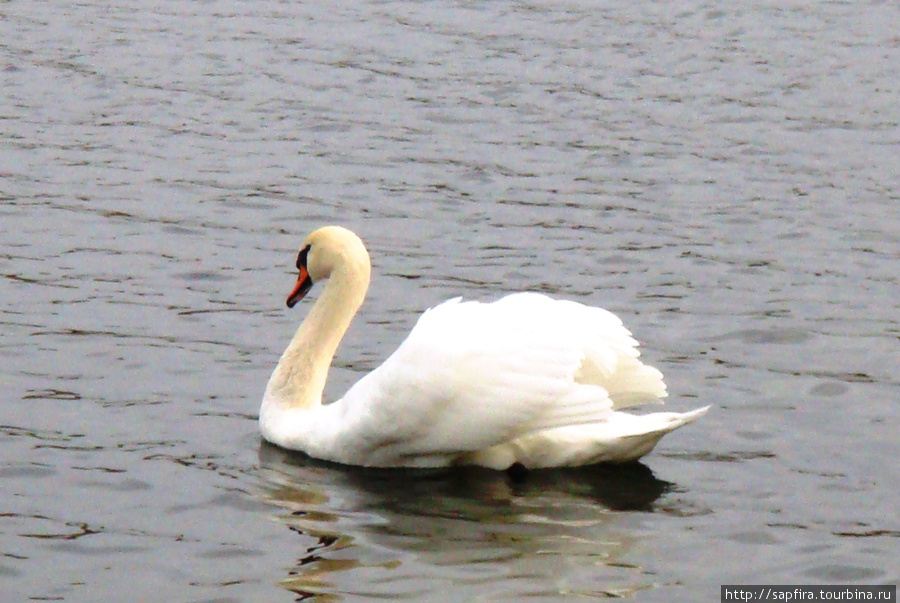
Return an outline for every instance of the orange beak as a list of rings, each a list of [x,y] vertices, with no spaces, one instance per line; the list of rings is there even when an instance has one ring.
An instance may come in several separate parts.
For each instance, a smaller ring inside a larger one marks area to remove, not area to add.
[[[295,304],[304,298],[313,285],[313,281],[310,277],[305,265],[301,265],[299,269],[299,274],[297,282],[294,288],[289,295],[286,302],[288,308],[293,308]]]

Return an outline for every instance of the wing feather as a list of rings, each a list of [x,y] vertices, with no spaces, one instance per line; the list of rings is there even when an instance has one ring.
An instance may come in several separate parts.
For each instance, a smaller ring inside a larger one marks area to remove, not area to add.
[[[621,358],[636,358],[636,343],[617,317],[604,310],[534,294],[515,294],[490,303],[452,299],[425,312],[407,338],[387,361],[352,387],[337,405],[348,439],[344,444],[348,455],[365,464],[388,464],[407,454],[446,454],[480,450],[531,433],[565,426],[601,422],[608,417],[614,404],[603,380],[613,383]]]

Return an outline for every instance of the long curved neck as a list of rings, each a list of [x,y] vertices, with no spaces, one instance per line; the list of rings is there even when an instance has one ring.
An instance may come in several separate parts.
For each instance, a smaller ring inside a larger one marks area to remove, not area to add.
[[[321,405],[323,392],[331,363],[340,342],[364,299],[369,283],[369,265],[360,263],[348,264],[336,268],[332,273],[322,293],[296,332],[281,358],[266,387],[265,403],[274,403],[283,408],[310,408]]]

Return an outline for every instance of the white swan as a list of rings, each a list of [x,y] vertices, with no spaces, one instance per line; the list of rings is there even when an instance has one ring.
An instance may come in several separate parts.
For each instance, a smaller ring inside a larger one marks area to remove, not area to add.
[[[650,452],[663,435],[702,416],[708,407],[685,413],[659,413],[637,416],[616,411],[621,408],[667,396],[661,372],[638,361],[637,343],[616,316],[605,310],[531,293],[512,294],[490,304],[452,299],[425,312],[401,346],[379,367],[361,379],[337,402],[322,406],[322,395],[331,361],[342,338],[364,298],[370,279],[370,258],[360,238],[345,228],[329,225],[310,234],[298,256],[299,279],[286,304],[291,307],[306,295],[314,282],[329,281],[284,352],[267,385],[260,412],[261,434],[271,443],[318,458],[353,465],[389,467],[435,467],[466,463],[503,470],[519,462],[527,468],[572,466],[601,462],[628,462]]]

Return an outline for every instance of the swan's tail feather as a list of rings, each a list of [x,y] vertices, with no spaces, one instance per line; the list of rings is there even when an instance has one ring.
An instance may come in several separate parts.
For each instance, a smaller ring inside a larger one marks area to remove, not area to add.
[[[702,417],[709,410],[708,406],[684,413],[668,412],[636,416],[617,412],[612,414],[607,421],[591,425],[574,426],[545,431],[520,438],[510,443],[508,455],[529,468],[575,466],[599,463],[618,463],[633,462],[648,454],[665,435]]]

